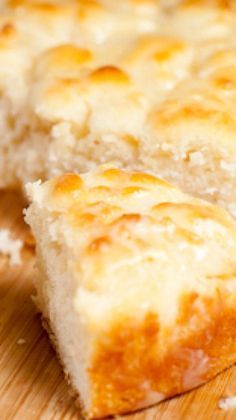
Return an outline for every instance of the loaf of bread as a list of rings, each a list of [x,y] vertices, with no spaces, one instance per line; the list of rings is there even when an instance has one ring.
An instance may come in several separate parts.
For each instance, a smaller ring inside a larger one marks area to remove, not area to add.
[[[119,52],[128,41],[132,44],[132,40],[139,36],[148,34],[156,31],[158,24],[160,6],[156,0],[127,0],[120,2],[116,0],[48,0],[44,1],[30,0],[2,0],[0,6],[0,88],[1,92],[0,111],[1,142],[0,147],[0,187],[16,187],[28,180],[47,176],[57,144],[50,153],[50,145],[56,142],[54,132],[61,132],[64,127],[70,129],[71,118],[68,111],[71,103],[65,90],[57,106],[63,106],[68,101],[67,110],[60,109],[58,122],[59,126],[50,123],[51,115],[42,115],[40,101],[35,98],[41,79],[50,79],[59,85],[62,78],[67,79],[67,84],[71,79],[71,90],[73,78],[79,79],[81,68],[87,67],[93,54],[95,60],[93,67],[105,61],[110,64],[119,56]],[[68,136],[65,132],[64,140],[61,142],[59,154],[65,153],[68,147]],[[44,52],[59,46],[63,47],[56,53],[52,50],[52,59],[48,58],[48,53],[44,59]],[[79,58],[75,48],[94,51],[94,54],[82,52],[83,59]],[[81,129],[77,128],[78,123],[75,131],[80,137]],[[79,115],[80,109],[74,111],[74,115]],[[75,89],[74,96],[78,96],[78,90]],[[52,68],[47,75],[47,67]],[[58,100],[60,95],[59,89]]]
[[[168,1],[146,0],[127,0],[119,2],[115,0],[47,1],[43,3],[36,1],[11,0],[0,3],[0,87],[1,91],[0,114],[1,137],[0,152],[0,187],[14,187],[39,178],[44,180],[67,171],[85,172],[103,163],[112,161],[121,167],[136,170],[150,170],[187,191],[219,203],[236,215],[235,194],[236,173],[235,108],[236,41],[236,9],[234,0],[172,0]]]
[[[194,388],[210,379],[235,361],[236,347],[236,222],[226,211],[204,201],[187,195],[165,182],[147,173],[126,171],[105,165],[85,175],[69,174],[57,177],[43,184],[37,182],[26,187],[32,203],[27,211],[26,218],[36,238],[40,276],[36,283],[36,301],[70,383],[81,400],[88,417],[93,418],[133,411]]]

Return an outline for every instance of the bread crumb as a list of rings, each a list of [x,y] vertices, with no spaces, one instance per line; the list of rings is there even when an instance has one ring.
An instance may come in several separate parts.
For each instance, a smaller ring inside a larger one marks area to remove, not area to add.
[[[23,345],[26,344],[26,340],[21,338],[22,339],[17,340],[17,344],[19,345]]]
[[[7,255],[9,256],[10,265],[18,265],[22,263],[22,261],[20,253],[23,246],[23,242],[19,239],[12,239],[10,235],[10,231],[6,229],[1,229],[0,232],[0,254]]]
[[[236,396],[231,396],[233,397],[224,397],[220,399],[218,403],[218,407],[223,410],[228,410],[236,408]]]

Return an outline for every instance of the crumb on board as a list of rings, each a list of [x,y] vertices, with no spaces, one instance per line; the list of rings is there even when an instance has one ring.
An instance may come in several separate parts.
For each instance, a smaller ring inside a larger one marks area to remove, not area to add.
[[[228,397],[224,397],[219,400],[218,405],[220,409],[224,410],[228,410],[236,408],[236,396],[230,396]]]
[[[22,240],[18,239],[12,239],[10,233],[11,232],[7,229],[0,229],[0,254],[7,255],[9,256],[10,265],[17,265],[21,264],[22,260],[21,259],[21,250],[23,246],[23,244]]]
[[[17,341],[18,346],[19,345],[23,345],[26,344],[26,340],[22,338],[18,340]]]

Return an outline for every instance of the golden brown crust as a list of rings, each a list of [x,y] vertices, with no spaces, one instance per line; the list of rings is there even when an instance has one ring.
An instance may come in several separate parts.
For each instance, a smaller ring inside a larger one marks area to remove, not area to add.
[[[57,179],[53,185],[53,194],[55,194],[55,196],[60,196],[65,194],[69,194],[74,191],[81,188],[83,186],[83,182],[81,178],[78,174],[74,174],[70,173],[72,174],[66,174]]]
[[[99,68],[90,75],[90,79],[92,82],[101,83],[120,83],[125,84],[129,83],[129,79],[125,72],[124,72],[117,68],[113,66],[104,66],[106,67]]]
[[[112,413],[126,413],[150,404],[146,403],[150,394],[160,394],[160,399],[168,398],[174,395],[185,392],[194,387],[201,385],[235,362],[236,348],[236,311],[232,308],[227,308],[221,296],[216,300],[199,298],[196,293],[183,295],[180,302],[179,315],[176,327],[177,331],[177,338],[167,340],[166,351],[162,354],[158,346],[161,340],[159,336],[159,323],[155,314],[150,313],[139,323],[125,318],[111,327],[97,345],[94,358],[90,372],[93,384],[94,400],[94,405],[92,414],[96,417],[105,416]],[[172,331],[165,330],[164,334],[168,337],[176,334]],[[192,333],[186,330],[186,325],[192,324]]]

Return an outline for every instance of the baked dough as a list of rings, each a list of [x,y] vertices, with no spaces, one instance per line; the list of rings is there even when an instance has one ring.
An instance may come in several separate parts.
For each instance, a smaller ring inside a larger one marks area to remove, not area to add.
[[[120,170],[112,166],[105,166],[85,175],[67,174],[42,184],[38,182],[28,185],[27,190],[32,203],[26,213],[26,219],[32,229],[36,239],[40,278],[36,283],[37,296],[36,301],[50,330],[66,374],[75,392],[79,394],[85,411],[89,418],[128,412],[148,406],[164,399],[191,389],[205,382],[236,361],[236,222],[226,211],[202,200],[191,197],[165,182],[149,174]]]
[[[111,161],[122,167],[143,170],[149,170],[175,183],[185,190],[219,203],[236,215],[235,201],[236,165],[235,135],[236,11],[233,0],[185,0],[181,1],[127,0],[120,2],[113,0],[49,1],[45,2],[14,0],[0,3],[0,87],[1,91],[0,112],[1,117],[0,174],[0,187],[16,187],[30,180],[43,179],[69,171],[87,171],[99,164]]]

